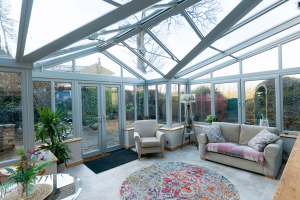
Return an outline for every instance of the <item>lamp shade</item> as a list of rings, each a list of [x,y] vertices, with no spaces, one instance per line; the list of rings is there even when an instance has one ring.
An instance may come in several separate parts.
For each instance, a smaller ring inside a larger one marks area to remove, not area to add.
[[[195,102],[195,94],[182,94],[181,97],[181,103],[186,103]]]

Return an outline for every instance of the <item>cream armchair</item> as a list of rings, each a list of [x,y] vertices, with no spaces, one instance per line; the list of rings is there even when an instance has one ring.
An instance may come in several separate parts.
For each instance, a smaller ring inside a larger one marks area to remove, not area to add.
[[[141,156],[141,154],[152,153],[156,153],[160,152],[163,159],[164,157],[164,144],[165,134],[159,131],[158,130],[157,125],[157,121],[155,120],[139,120],[141,121],[136,121],[134,124],[134,130],[135,130],[134,134],[135,144],[138,155],[138,159],[140,160]]]

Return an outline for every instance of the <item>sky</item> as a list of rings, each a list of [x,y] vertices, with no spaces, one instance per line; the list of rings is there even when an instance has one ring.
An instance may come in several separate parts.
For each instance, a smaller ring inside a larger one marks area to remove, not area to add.
[[[34,3],[26,43],[25,54],[35,50],[94,19],[117,8],[101,0],[86,0],[82,1],[64,0],[35,0]],[[291,0],[265,15],[251,22],[245,26],[222,38],[212,44],[212,46],[216,47],[223,51],[274,26],[300,14],[300,10],[296,10],[296,2]],[[185,26],[172,33],[167,39],[164,44],[181,60],[200,40],[185,20],[181,17]],[[249,59],[245,62],[247,66],[253,66],[260,70],[262,68],[257,65],[257,59],[262,60],[262,65],[264,70],[272,69],[277,67],[278,63],[272,62],[277,59],[275,53],[265,53],[264,56],[259,56],[255,59]],[[282,32],[254,45],[234,54],[234,56],[239,56],[249,51],[262,46],[269,42],[271,42],[295,31],[299,31],[300,25]],[[221,4],[223,11],[218,14],[217,24],[242,0],[218,0]],[[8,0],[11,5],[11,17],[17,21],[19,21],[22,0]],[[203,53],[198,56],[187,65],[185,69],[206,59],[219,53],[211,49],[206,49]],[[294,58],[296,50],[300,45],[287,45],[284,51],[284,56],[288,58],[283,62],[293,62],[288,56]],[[250,16],[275,1],[273,0],[264,0],[240,21]],[[94,63],[95,57],[100,57],[97,55],[80,59],[86,63]],[[177,63],[173,62],[165,66],[162,70],[165,74]],[[224,62],[232,59],[229,57],[205,67],[206,70],[214,66],[222,61]],[[128,55],[116,52],[119,59],[126,62]],[[113,62],[107,61],[105,56],[102,55],[104,64],[114,67]],[[150,78],[158,78],[162,76],[153,71]],[[106,29],[109,30],[117,28],[120,24],[114,24]],[[16,42],[10,43],[14,54],[15,54]],[[184,77],[185,78],[204,70],[200,69]],[[231,74],[230,70],[223,70],[222,75]],[[211,25],[205,35],[216,26]],[[106,39],[112,36],[105,36]],[[284,67],[289,65],[284,63]],[[164,0],[163,3],[168,2]]]

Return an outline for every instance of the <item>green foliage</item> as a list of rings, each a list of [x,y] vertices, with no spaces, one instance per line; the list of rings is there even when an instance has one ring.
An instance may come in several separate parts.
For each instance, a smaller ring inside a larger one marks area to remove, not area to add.
[[[212,122],[216,121],[216,115],[208,115],[206,119],[207,122],[212,123]]]
[[[134,107],[133,102],[129,102],[131,103],[126,104],[126,112],[130,112],[134,111]]]
[[[188,129],[192,129],[193,127],[193,125],[192,124],[188,124],[184,126]]]
[[[74,159],[70,156],[71,152],[68,146],[66,145],[61,141],[58,141],[54,144],[46,143],[45,145],[41,145],[40,148],[40,149],[49,150],[55,155],[58,160],[57,163],[57,165],[62,164],[64,163],[67,168],[67,161],[70,159]]]
[[[6,195],[7,189],[8,189],[14,186],[15,184],[15,182],[7,182],[0,185],[0,198],[1,198]]]

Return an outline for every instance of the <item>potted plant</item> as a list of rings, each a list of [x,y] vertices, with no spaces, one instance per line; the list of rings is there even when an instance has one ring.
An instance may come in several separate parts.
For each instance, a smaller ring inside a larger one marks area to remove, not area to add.
[[[67,134],[66,130],[73,128],[69,125],[60,120],[60,118],[65,112],[60,113],[60,109],[53,112],[49,109],[48,110],[44,108],[41,110],[37,107],[40,117],[41,121],[35,125],[36,133],[36,141],[41,140],[43,144],[39,147],[40,149],[49,150],[55,155],[58,160],[57,163],[57,169],[58,173],[62,173],[67,166],[67,162],[69,159],[73,159],[70,154],[71,154],[69,147],[62,142],[63,135]],[[49,140],[46,139],[49,138]]]
[[[206,121],[210,123],[211,125],[212,123],[212,122],[216,121],[217,117],[216,119],[216,115],[208,115],[206,119]]]
[[[33,183],[34,179],[37,179],[36,174],[41,171],[46,167],[52,165],[50,159],[46,161],[43,161],[39,163],[36,163],[40,160],[43,160],[44,157],[40,158],[39,157],[40,154],[39,149],[35,150],[27,150],[26,154],[22,148],[21,148],[18,152],[18,156],[20,156],[20,162],[13,166],[17,168],[16,169],[8,168],[4,168],[11,174],[12,174],[9,178],[9,179],[13,179],[13,183],[17,183],[17,190],[19,199],[27,199],[33,196],[34,191],[33,188]],[[7,187],[11,187],[11,184],[6,184],[2,187],[4,188],[6,193],[6,191]]]
[[[188,124],[186,125],[185,125],[187,133],[190,133],[193,127],[193,125],[192,124]]]

